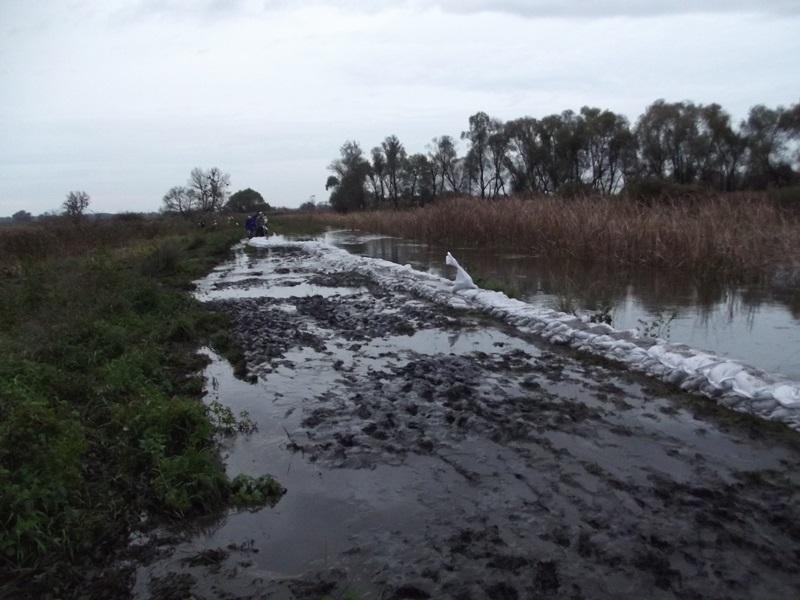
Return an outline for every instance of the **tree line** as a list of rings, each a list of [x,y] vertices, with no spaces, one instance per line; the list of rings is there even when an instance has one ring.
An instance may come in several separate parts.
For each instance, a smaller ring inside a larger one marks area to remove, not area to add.
[[[230,175],[215,167],[206,170],[198,167],[191,170],[186,186],[174,186],[167,191],[162,200],[162,212],[187,216],[197,213],[212,213],[224,210],[230,212],[240,213],[261,211],[271,209],[259,192],[249,188],[239,191],[229,196]]]
[[[719,104],[655,101],[632,125],[624,115],[586,106],[577,113],[570,110],[540,118],[524,117],[504,122],[481,111],[471,116],[460,138],[466,145],[466,153],[459,155],[457,140],[448,135],[433,138],[425,153],[409,154],[396,135],[390,135],[367,155],[356,141],[346,141],[340,150],[340,157],[331,163],[325,190],[331,190],[330,203],[334,209],[341,211],[414,203],[423,204],[442,195],[469,195],[491,199],[516,194],[616,194],[627,188],[663,183],[700,186],[721,191],[777,187],[800,183],[800,105],[772,108],[760,104],[751,108],[747,117],[737,125]]]

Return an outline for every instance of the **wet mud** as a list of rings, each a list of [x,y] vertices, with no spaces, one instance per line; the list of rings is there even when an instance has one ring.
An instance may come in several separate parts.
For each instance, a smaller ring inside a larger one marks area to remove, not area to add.
[[[289,491],[276,507],[233,513],[183,531],[149,531],[140,545],[153,549],[137,562],[134,596],[169,598],[412,599],[645,598],[787,598],[800,596],[796,564],[800,558],[800,448],[797,435],[781,427],[732,413],[607,363],[558,349],[473,313],[449,312],[413,296],[384,291],[362,274],[320,272],[303,251],[276,248],[239,256],[199,285],[198,296],[230,316],[256,384],[235,379],[230,366],[210,352],[208,398],[247,412],[259,427],[254,433],[222,440],[229,474],[274,474]]]

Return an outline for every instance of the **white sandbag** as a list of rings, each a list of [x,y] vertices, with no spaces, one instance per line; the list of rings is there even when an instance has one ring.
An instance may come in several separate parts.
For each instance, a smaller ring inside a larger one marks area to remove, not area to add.
[[[456,278],[453,285],[453,291],[477,289],[477,285],[473,281],[470,275],[461,267],[456,259],[448,251],[445,261],[446,265],[451,266],[456,268]]]

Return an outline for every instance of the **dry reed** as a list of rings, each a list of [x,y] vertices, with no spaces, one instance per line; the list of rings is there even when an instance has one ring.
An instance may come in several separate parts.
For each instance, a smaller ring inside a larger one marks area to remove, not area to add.
[[[573,199],[550,197],[520,198],[486,201],[470,198],[443,200],[425,207],[401,211],[383,210],[342,215],[319,214],[311,217],[328,225],[400,236],[438,244],[516,250],[548,257],[676,270],[697,276],[721,276],[737,279],[766,275],[779,265],[796,267],[800,257],[800,211],[783,208],[762,194],[745,193],[676,199],[647,204],[619,197],[588,197]]]
[[[9,226],[0,228],[0,265],[14,264],[20,261],[79,255],[89,251],[100,249],[112,249],[126,246],[133,240],[154,239],[167,233],[187,233],[197,228],[190,220],[164,217],[153,219],[133,218],[123,215],[106,220],[86,220],[77,224],[65,218],[52,218],[28,224]]]

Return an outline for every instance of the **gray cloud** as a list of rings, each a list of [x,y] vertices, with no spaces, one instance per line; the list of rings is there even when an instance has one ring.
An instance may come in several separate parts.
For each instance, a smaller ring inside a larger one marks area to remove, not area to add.
[[[800,14],[800,3],[795,0],[766,0],[760,1],[742,0],[558,0],[440,0],[436,3],[441,9],[452,12],[471,13],[486,11],[503,12],[528,17],[549,17],[553,16],[579,18],[618,17],[622,16],[637,17],[705,13],[757,13]],[[427,4],[412,1],[411,4]]]
[[[360,0],[141,0],[137,5],[123,9],[127,15],[161,14],[191,16],[233,16],[244,12],[255,13],[267,11],[300,9],[310,6],[325,6],[350,12],[373,13],[393,9],[417,10],[421,11],[438,9],[444,12],[458,14],[472,14],[484,12],[504,13],[528,18],[547,17],[582,18],[627,17],[648,17],[691,14],[736,13],[787,15],[800,15],[800,2],[796,0],[542,0],[371,0],[367,2]]]
[[[796,102],[800,75],[795,64],[799,51],[797,2],[662,2],[515,0],[307,0],[299,3],[286,0],[72,0],[68,3],[0,0],[0,216],[24,209],[39,212],[59,205],[68,189],[87,189],[97,210],[154,209],[166,189],[183,181],[192,167],[217,165],[230,171],[235,186],[258,189],[274,204],[298,205],[312,194],[324,199],[325,168],[345,139],[359,139],[367,149],[392,132],[412,151],[421,151],[434,135],[457,135],[477,109],[506,120],[523,115],[539,116],[588,105],[610,108],[634,119],[656,97],[720,103],[739,120],[754,103],[784,104]]]

